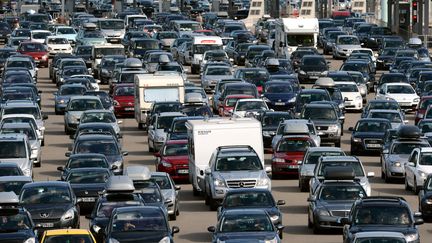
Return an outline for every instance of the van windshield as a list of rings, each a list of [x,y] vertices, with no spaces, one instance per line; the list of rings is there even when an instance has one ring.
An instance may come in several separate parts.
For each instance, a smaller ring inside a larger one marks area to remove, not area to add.
[[[144,101],[147,102],[154,102],[175,101],[179,101],[179,90],[176,88],[152,88],[148,89],[144,89]]]
[[[199,44],[197,45],[193,45],[193,48],[194,54],[203,54],[207,51],[214,50],[222,50],[222,45],[203,45]]]
[[[287,41],[288,46],[313,46],[314,44],[314,36],[312,35],[293,35],[287,34]]]
[[[124,48],[96,48],[94,49],[94,53],[97,59],[98,58],[102,58],[103,56],[110,55],[125,55],[124,50]]]

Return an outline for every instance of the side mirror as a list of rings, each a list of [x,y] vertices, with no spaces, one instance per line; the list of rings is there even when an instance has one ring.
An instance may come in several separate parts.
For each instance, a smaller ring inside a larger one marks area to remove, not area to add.
[[[71,156],[71,152],[66,152],[65,155],[66,157],[70,157]]]
[[[60,171],[64,171],[64,167],[60,166],[56,168],[58,169],[56,170]]]
[[[118,169],[117,165],[112,165],[110,169],[111,170],[117,170]]]
[[[344,218],[340,218],[339,221],[342,225],[350,225],[351,224],[351,220],[350,222],[349,218],[343,217]]]
[[[123,151],[122,154],[124,156],[128,156],[128,151]]]
[[[354,128],[353,127],[349,127],[348,130],[352,132],[354,131]]]
[[[408,166],[414,167],[415,165],[416,164],[412,162],[408,162]]]
[[[96,82],[98,85],[99,83],[100,85],[101,81],[97,79]]]
[[[210,175],[211,174],[211,170],[212,169],[209,168],[205,169],[205,173],[206,175]]]
[[[385,149],[381,152],[384,154],[388,154],[389,152],[389,150],[387,149]]]
[[[175,188],[176,192],[177,191],[181,190],[181,186],[176,185]]]
[[[267,173],[271,173],[272,170],[270,166],[269,166],[265,167],[266,174]]]
[[[368,172],[367,175],[368,179],[369,178],[375,177],[375,173],[373,172]]]
[[[278,200],[277,203],[278,206],[285,205],[286,204],[285,200]]]
[[[316,201],[316,196],[312,195],[310,197],[309,196],[307,200],[308,202],[312,202]]]
[[[284,226],[280,224],[279,223],[276,227],[279,232],[281,232],[284,228]]]
[[[47,120],[48,119],[48,115],[44,114],[43,113],[43,117],[42,115],[43,120]]]
[[[161,156],[160,152],[155,152],[154,155],[155,157],[160,158]]]
[[[207,229],[209,232],[214,233],[216,230],[215,226],[209,226]]]

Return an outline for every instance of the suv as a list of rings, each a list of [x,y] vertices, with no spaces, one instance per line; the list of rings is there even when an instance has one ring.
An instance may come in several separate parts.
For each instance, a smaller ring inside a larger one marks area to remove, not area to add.
[[[15,163],[20,167],[25,176],[33,177],[32,167],[33,169],[33,161],[31,158],[31,148],[30,143],[26,135],[20,134],[5,134],[0,136],[0,159],[3,164],[8,162]]]
[[[216,149],[210,158],[209,165],[205,172],[205,202],[210,205],[210,210],[216,210],[217,208],[224,198],[227,191],[234,188],[258,188],[271,189],[271,181],[265,172],[270,172],[269,168],[263,169],[264,161],[260,160],[259,156],[253,148],[249,146],[221,146]]]
[[[320,146],[321,142],[320,138],[317,134],[317,132],[313,122],[309,120],[297,119],[288,119],[290,120],[285,120],[280,122],[276,131],[276,134],[273,136],[271,144],[272,149],[275,150],[277,145],[279,141],[283,136],[290,135],[307,135],[311,137],[314,141],[316,145],[316,146]]]
[[[428,176],[432,171],[432,148],[424,147],[422,148],[415,148],[412,152],[408,160],[408,162],[405,166],[405,185],[406,189],[412,189],[416,193],[418,193],[420,189],[423,185],[426,180]]]
[[[340,222],[344,224],[343,231],[343,242],[346,243],[352,242],[358,232],[383,231],[390,229],[395,232],[400,232],[404,234],[406,242],[421,242],[417,225],[423,224],[423,220],[421,217],[421,213],[413,213],[408,203],[404,198],[398,197],[370,197],[358,200],[354,203],[347,218],[341,218]]]

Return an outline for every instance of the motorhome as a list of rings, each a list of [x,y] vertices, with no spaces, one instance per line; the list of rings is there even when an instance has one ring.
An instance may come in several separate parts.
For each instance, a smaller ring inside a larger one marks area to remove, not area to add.
[[[212,50],[222,50],[223,48],[223,43],[221,37],[217,36],[195,36],[193,39],[191,51],[190,55],[192,58],[191,70],[192,74],[198,74],[200,70],[200,66],[203,58],[203,54],[207,51]]]
[[[194,194],[197,195],[202,191],[203,193],[205,172],[209,164],[210,158],[216,148],[222,146],[247,145],[253,148],[258,155],[264,167],[264,150],[261,125],[259,121],[253,118],[232,118],[228,119],[214,118],[216,119],[193,120],[189,120],[186,124],[188,132],[189,154],[189,179],[193,187]]]
[[[319,26],[317,18],[283,18],[277,20],[276,23],[274,47],[277,56],[283,58],[289,58],[292,52],[293,52],[300,46],[304,46],[317,47],[317,43],[319,32]]]
[[[138,124],[138,128],[141,129],[145,126],[148,113],[153,102],[172,101],[176,101],[184,103],[184,79],[179,73],[159,73],[157,72],[153,74],[136,74],[134,79],[135,87],[135,99],[134,104],[135,118]]]

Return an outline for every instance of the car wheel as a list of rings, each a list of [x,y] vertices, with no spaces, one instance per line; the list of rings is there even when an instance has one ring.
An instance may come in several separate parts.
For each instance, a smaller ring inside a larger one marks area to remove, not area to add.
[[[200,192],[193,186],[193,196],[200,196]]]
[[[313,233],[316,234],[320,234],[321,233],[321,229],[319,227],[315,222],[313,225]]]
[[[177,217],[177,215],[175,211],[173,214],[169,215],[169,220],[175,221]]]
[[[205,193],[204,197],[205,201],[205,205],[210,205],[210,198],[206,192]]]
[[[304,182],[303,181],[300,185],[300,191],[303,192],[307,192],[309,188],[308,189],[308,185]]]
[[[310,216],[308,212],[308,228],[312,228],[313,226],[313,224],[311,220],[310,221]]]
[[[415,194],[418,194],[419,192],[419,187],[417,185],[417,181],[415,177],[414,179],[414,183],[413,190]]]
[[[381,173],[381,179],[385,179],[385,177],[386,177],[384,172],[382,170]]]
[[[41,144],[41,146],[45,146],[45,142],[44,139],[42,139]]]
[[[176,212],[175,213],[177,217],[178,215],[179,217],[180,213],[178,206],[176,208]]]
[[[278,231],[279,238],[282,239],[283,239],[283,230],[279,230],[281,231]]]
[[[37,168],[41,167],[41,162],[39,160],[39,162],[34,164],[34,167],[39,167]]]
[[[391,178],[387,176],[387,172],[385,172],[384,175],[384,179],[386,183],[390,183],[391,182]]]
[[[210,197],[210,210],[212,211],[216,211],[219,205],[218,204],[216,200]]]
[[[69,136],[70,132],[68,128],[67,127],[66,125],[64,128],[64,131],[67,136],[68,134]]]
[[[149,152],[153,152],[154,150],[150,145],[150,140],[148,139],[147,143],[148,141],[148,150]]]
[[[335,147],[340,147],[341,145],[341,140],[337,140],[339,141],[335,142]]]
[[[143,128],[143,124],[142,123],[138,123],[138,129],[142,130]]]
[[[411,189],[407,181],[406,175],[405,177],[405,190],[410,191]]]

